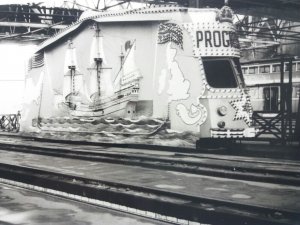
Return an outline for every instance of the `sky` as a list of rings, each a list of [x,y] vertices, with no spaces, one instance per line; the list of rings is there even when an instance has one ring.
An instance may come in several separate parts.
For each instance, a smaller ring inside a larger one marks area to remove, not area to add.
[[[15,113],[21,109],[21,105],[24,87],[25,85],[25,75],[27,72],[27,65],[29,57],[33,54],[34,49],[34,45],[30,44],[20,44],[16,45],[16,43],[5,43],[1,42],[0,45],[0,100],[0,114],[4,114]]]

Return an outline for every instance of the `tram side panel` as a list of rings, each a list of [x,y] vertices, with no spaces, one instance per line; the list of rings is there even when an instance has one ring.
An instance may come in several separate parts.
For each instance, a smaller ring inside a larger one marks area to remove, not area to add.
[[[193,55],[193,41],[187,31],[182,28],[181,24],[169,23],[164,24],[160,24],[158,28],[158,42],[156,46],[155,66],[154,75],[154,97],[153,101],[154,111],[154,117],[158,117],[168,119],[170,119],[172,128],[177,130],[198,132],[197,128],[191,125],[196,124],[200,118],[189,118],[194,121],[191,121],[188,127],[185,123],[183,123],[178,114],[182,113],[182,110],[186,110],[184,117],[188,116],[191,105],[194,105],[193,110],[194,115],[199,114],[199,97],[204,86],[199,65],[199,59]],[[162,40],[164,35],[162,32],[163,28],[168,26],[179,30],[177,39],[182,41],[174,42],[165,42]],[[172,104],[180,104],[177,110]]]
[[[125,85],[127,79],[134,82],[138,80],[139,90],[137,104],[143,101],[143,107],[140,112],[135,112],[137,116],[145,115],[156,118],[170,119],[171,129],[179,131],[188,131],[197,132],[200,137],[226,138],[251,136],[251,105],[247,96],[242,89],[236,69],[238,66],[239,50],[234,28],[231,22],[217,20],[217,11],[206,9],[203,18],[196,12],[184,23],[178,21],[118,22],[99,23],[101,41],[97,44],[103,67],[101,72],[110,74],[105,77],[113,82],[113,92],[118,89],[116,80],[121,70],[125,75]],[[68,78],[72,75],[70,68],[73,68],[73,75],[77,78],[76,87],[79,94],[75,95],[77,103],[87,106],[93,92],[95,73],[95,55],[91,54],[94,49],[93,41],[95,36],[95,30],[90,28],[96,25],[92,22],[83,24],[77,31],[66,35],[57,42],[45,48],[45,63],[43,67],[31,70],[30,75],[40,77],[40,88],[41,98],[39,106],[29,110],[24,119],[28,121],[35,117],[55,117],[70,116],[70,112],[65,103],[66,99],[65,92],[66,87],[70,89],[73,85]],[[221,69],[218,73],[210,74],[205,68],[204,64],[215,65],[211,63],[222,62],[221,65],[226,64],[227,78]],[[235,85],[215,86],[209,83],[211,74],[214,78],[214,82],[225,81],[229,78]],[[128,116],[123,109],[123,113],[114,113],[109,116],[124,117]],[[100,95],[107,95],[108,86],[103,85]],[[123,67],[121,65],[120,58],[122,51],[125,55]],[[125,62],[133,71],[125,71]],[[223,113],[219,112],[222,107]]]

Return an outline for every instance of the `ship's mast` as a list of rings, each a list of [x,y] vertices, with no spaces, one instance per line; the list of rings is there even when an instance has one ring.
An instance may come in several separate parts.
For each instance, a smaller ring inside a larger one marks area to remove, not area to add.
[[[100,31],[101,31],[98,24],[96,24],[96,47],[97,51],[96,56],[94,59],[94,60],[96,64],[97,81],[98,90],[98,94],[100,97],[101,91],[100,84],[101,80],[101,76],[102,64],[103,60],[101,56],[101,54],[99,50],[100,46],[100,40],[101,36],[100,35]]]
[[[71,93],[73,94],[75,91],[75,74],[76,68],[73,56],[73,44],[71,40],[69,40],[69,49],[71,49],[71,65],[68,66],[69,71],[70,69],[71,83]]]
[[[124,55],[122,47],[121,48],[121,52],[119,58],[120,56],[120,68],[121,70],[124,62],[125,55],[124,57]]]
[[[120,61],[120,70],[121,76],[119,80],[119,86],[121,90],[122,81],[123,73],[123,67],[125,59],[125,55],[124,55],[122,47],[121,46]]]
[[[70,70],[71,77],[71,81],[72,93],[76,92],[75,91],[75,79],[74,79],[76,67],[75,65],[71,65],[68,67]]]

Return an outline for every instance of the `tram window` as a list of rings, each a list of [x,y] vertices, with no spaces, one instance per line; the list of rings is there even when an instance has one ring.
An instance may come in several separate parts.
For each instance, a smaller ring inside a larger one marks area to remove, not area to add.
[[[210,59],[203,59],[203,64],[206,75],[207,81],[210,86],[214,88],[235,88],[238,86],[233,67],[229,59],[219,59],[214,58]]]
[[[300,62],[297,62],[297,71],[300,71]]]
[[[280,64],[275,64],[274,66],[273,64],[273,68],[272,72],[276,72],[280,73]]]
[[[298,89],[295,85],[295,87],[292,87],[292,98],[296,98],[297,97],[297,93]]]
[[[264,66],[260,66],[260,73],[270,73],[270,66],[268,65]]]
[[[296,71],[296,63],[293,63],[292,66],[292,71]],[[289,71],[289,65],[287,62],[285,65],[285,71]]]
[[[295,88],[294,86],[294,90],[295,94],[293,96],[297,98],[299,98],[300,96],[300,86],[296,86]]]
[[[242,68],[242,70],[243,74],[247,74],[248,72],[248,68]]]
[[[258,69],[258,67],[249,67],[249,74],[256,74]]]
[[[263,110],[266,111],[271,111],[273,112],[278,111],[279,102],[278,99],[279,94],[278,87],[264,87],[263,90],[264,101],[263,104]]]

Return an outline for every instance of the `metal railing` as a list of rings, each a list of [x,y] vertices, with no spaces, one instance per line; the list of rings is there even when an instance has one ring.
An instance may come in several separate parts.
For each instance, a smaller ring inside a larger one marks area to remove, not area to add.
[[[21,116],[20,112],[16,113],[18,114],[0,114],[0,130],[6,132],[19,132],[20,128],[20,123],[19,123]]]
[[[265,137],[274,138],[280,140],[284,142],[290,140],[295,140],[294,133],[295,135],[296,120],[295,116],[290,115],[286,112],[275,112],[259,111],[255,111],[253,114],[253,118],[254,126],[258,128],[260,130],[259,131],[256,136],[258,138]]]

